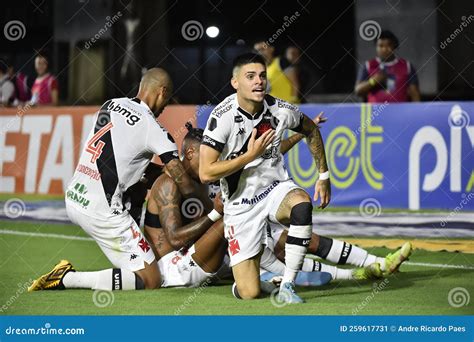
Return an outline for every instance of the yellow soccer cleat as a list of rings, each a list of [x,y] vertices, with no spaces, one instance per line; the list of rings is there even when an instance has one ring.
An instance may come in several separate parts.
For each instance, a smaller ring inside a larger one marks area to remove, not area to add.
[[[379,263],[374,263],[362,268],[357,268],[352,271],[353,279],[359,280],[363,280],[378,279],[383,277],[383,275]]]
[[[75,272],[74,268],[70,262],[66,260],[61,260],[51,271],[43,275],[34,281],[30,287],[28,288],[28,292],[43,290],[61,290],[65,289],[62,280],[67,272],[71,271]]]
[[[399,266],[411,255],[412,251],[412,246],[410,242],[406,242],[400,249],[393,253],[388,254],[385,258],[385,269],[382,275],[386,276],[391,274],[398,270]]]

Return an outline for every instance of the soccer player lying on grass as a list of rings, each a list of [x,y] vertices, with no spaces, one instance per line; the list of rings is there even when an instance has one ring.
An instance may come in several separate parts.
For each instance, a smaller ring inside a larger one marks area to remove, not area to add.
[[[156,120],[169,101],[172,91],[172,81],[164,69],[154,68],[149,70],[143,75],[137,96],[133,98],[120,98],[108,100],[101,108],[95,118],[95,124],[82,151],[79,164],[66,191],[66,210],[72,222],[81,226],[97,243],[115,268],[92,272],[75,272],[71,264],[65,260],[56,265],[52,271],[39,278],[29,287],[29,291],[52,289],[75,288],[103,289],[107,290],[118,289],[128,290],[145,288],[149,289],[158,288],[161,284],[161,278],[154,254],[144,236],[126,208],[124,197],[126,190],[138,181],[156,153],[165,164],[165,168],[180,190],[183,196],[198,198],[201,192],[195,189],[195,184],[185,171],[180,161],[176,145],[171,136]]]
[[[303,301],[294,290],[294,281],[303,264],[312,233],[312,206],[310,196],[291,180],[284,166],[281,151],[281,140],[283,132],[288,129],[304,134],[320,175],[315,187],[315,199],[321,198],[320,208],[325,208],[330,202],[330,188],[329,175],[322,137],[316,124],[294,106],[279,99],[264,94],[267,82],[265,61],[260,56],[253,54],[245,54],[235,58],[231,83],[237,93],[228,97],[212,111],[208,121],[201,146],[199,176],[203,182],[212,182],[220,180],[224,203],[224,214],[225,234],[229,244],[230,263],[236,283],[234,295],[246,299],[258,298],[260,294],[260,280],[259,273],[263,248],[267,243],[266,227],[268,221],[289,225],[285,246],[285,268],[280,287],[279,300],[288,303],[302,303]],[[321,250],[329,257],[338,254],[347,257],[349,253],[340,250],[340,243],[320,244]]]

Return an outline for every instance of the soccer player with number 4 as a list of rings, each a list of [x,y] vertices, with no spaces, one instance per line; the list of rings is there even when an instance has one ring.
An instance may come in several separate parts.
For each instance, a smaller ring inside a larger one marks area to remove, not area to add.
[[[97,243],[115,268],[92,272],[76,272],[68,260],[63,260],[54,267],[52,271],[40,277],[29,287],[28,291],[77,288],[84,288],[106,290],[121,290],[152,289],[161,287],[162,280],[153,251],[129,212],[126,201],[126,191],[140,179],[153,156],[158,155],[165,166],[167,172],[185,198],[200,198],[201,194],[179,160],[177,147],[172,137],[156,120],[169,101],[172,91],[172,81],[164,69],[154,68],[147,71],[142,78],[137,96],[133,98],[119,98],[108,100],[101,108],[96,117],[72,179],[66,190],[66,209],[71,221],[81,226]],[[203,202],[208,199],[205,193],[202,197]]]
[[[266,244],[268,220],[281,223],[289,226],[285,247],[285,270],[278,297],[281,301],[289,303],[300,303],[304,302],[294,291],[294,280],[301,268],[312,234],[312,205],[310,196],[291,180],[285,168],[280,147],[283,132],[288,129],[304,134],[319,171],[319,179],[316,183],[314,200],[321,199],[319,208],[323,209],[329,204],[331,193],[329,175],[322,137],[316,124],[295,106],[277,98],[265,94],[267,82],[265,62],[261,56],[249,53],[237,57],[234,62],[231,83],[236,93],[228,97],[213,110],[209,118],[201,146],[200,161],[200,177],[203,182],[212,182],[220,179],[224,203],[224,215],[225,233],[229,243],[230,264],[235,280],[233,291],[236,297],[246,299],[258,298],[260,294],[260,281],[259,274],[262,245]]]

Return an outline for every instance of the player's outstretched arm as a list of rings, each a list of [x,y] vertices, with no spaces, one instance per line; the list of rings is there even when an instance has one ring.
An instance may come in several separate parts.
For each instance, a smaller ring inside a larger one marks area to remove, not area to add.
[[[180,207],[181,199],[177,186],[169,177],[165,177],[153,186],[151,194],[157,205],[158,209],[158,215],[168,241],[176,251],[185,246],[189,246],[196,241],[211,227],[214,222],[209,216],[203,216],[186,225],[182,226],[181,205]],[[223,211],[220,197],[214,203],[215,209],[221,216]]]
[[[303,118],[301,133],[306,136],[309,149],[314,159],[320,174],[326,173],[328,169],[323,140],[318,126],[311,119],[304,115]],[[321,201],[319,208],[324,208],[330,203],[331,191],[330,180],[328,178],[323,180],[320,179],[316,182],[314,198],[315,202],[321,196]]]
[[[280,150],[282,154],[286,154],[291,148],[304,138],[306,136],[300,133],[296,133],[281,142]],[[319,123],[323,123],[323,122],[327,121],[327,118],[323,117],[322,118],[323,112],[320,112],[313,120],[318,127],[319,127]]]
[[[264,133],[257,139],[256,138],[257,131],[254,129],[249,141],[247,152],[233,159],[221,161],[219,160],[220,152],[206,145],[201,145],[200,150],[200,160],[199,175],[202,182],[207,183],[215,181],[234,173],[263,154],[265,150],[273,141],[275,134],[275,130],[269,130]]]

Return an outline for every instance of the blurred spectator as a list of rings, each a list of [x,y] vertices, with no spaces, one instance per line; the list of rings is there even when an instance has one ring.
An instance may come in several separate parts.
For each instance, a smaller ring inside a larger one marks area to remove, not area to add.
[[[7,72],[10,80],[13,84],[15,88],[15,96],[14,105],[26,103],[30,100],[31,96],[30,90],[28,84],[28,76],[21,72],[22,71],[15,72],[15,67],[14,69],[13,63],[7,63],[8,67]]]
[[[291,103],[299,103],[299,83],[296,71],[295,69],[285,57],[274,57],[275,48],[264,41],[259,41],[254,44],[254,48],[259,54],[263,56],[267,64],[267,73],[268,87],[267,92],[271,95]]]
[[[420,101],[420,94],[418,84],[418,80],[415,69],[410,62],[395,55],[395,51],[398,47],[398,38],[391,32],[384,29],[376,41],[376,58],[366,61],[359,70],[355,87],[355,92],[358,96],[366,98],[369,103],[394,102]]]
[[[38,76],[35,80],[31,90],[32,94],[31,98],[30,103],[34,105],[58,105],[58,84],[56,78],[48,72],[48,66],[49,62],[46,56],[41,54],[38,54],[35,59],[35,68]]]
[[[285,57],[289,62],[295,69],[298,80],[299,86],[299,95],[301,102],[306,102],[304,97],[310,93],[310,92],[315,93],[322,92],[322,85],[319,81],[318,83],[319,77],[315,71],[315,69],[309,66],[302,57],[301,51],[298,47],[294,46],[290,46],[286,48]]]
[[[15,94],[15,89],[13,84],[10,80],[7,71],[8,67],[6,63],[2,60],[0,63],[0,106],[8,106],[13,102]]]

